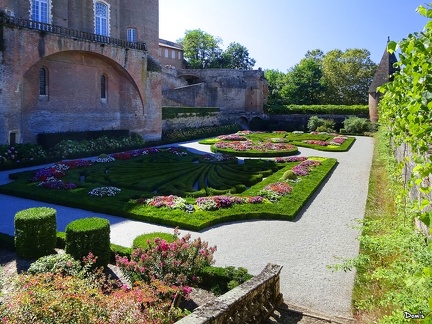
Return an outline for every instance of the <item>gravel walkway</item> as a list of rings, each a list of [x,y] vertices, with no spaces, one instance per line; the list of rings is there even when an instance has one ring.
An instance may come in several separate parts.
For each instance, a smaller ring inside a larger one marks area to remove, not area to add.
[[[315,195],[311,201],[302,211],[294,222],[278,221],[250,221],[229,223],[216,226],[200,232],[191,232],[193,237],[199,236],[218,248],[215,257],[217,266],[243,266],[252,274],[259,274],[268,262],[283,265],[281,276],[281,290],[286,302],[306,307],[314,311],[334,316],[351,317],[351,296],[355,272],[333,272],[326,267],[337,262],[337,257],[349,258],[358,254],[359,244],[356,238],[360,232],[353,228],[357,220],[363,218],[368,190],[369,175],[373,151],[373,139],[359,136],[349,152],[339,153],[322,152],[308,149],[299,148],[302,156],[315,156],[336,157],[339,163],[331,176]],[[4,195],[0,195],[0,232],[13,234],[13,219],[16,212],[30,207],[49,206],[57,210],[58,229],[63,231],[68,223],[75,219],[94,216],[105,217],[111,221],[111,242],[129,247],[136,236],[146,232],[161,231],[172,233],[172,228],[143,223],[106,215],[97,214],[87,211],[33,201]],[[209,152],[209,147],[190,142],[178,144],[200,152]],[[0,183],[6,183],[8,171],[2,171],[0,175]]]

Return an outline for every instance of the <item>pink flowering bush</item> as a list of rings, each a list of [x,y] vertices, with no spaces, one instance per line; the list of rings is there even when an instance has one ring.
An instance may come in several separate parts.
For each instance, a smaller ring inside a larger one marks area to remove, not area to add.
[[[243,204],[247,203],[256,204],[264,202],[261,196],[249,197],[226,196],[211,196],[207,197],[200,197],[196,199],[196,204],[198,209],[205,210],[216,210],[222,208],[228,208],[235,204]]]
[[[152,198],[143,200],[139,200],[138,203],[144,203],[150,206],[157,207],[157,208],[164,207],[170,208],[173,209],[182,209],[182,210],[186,209],[186,200],[180,197],[174,195],[170,195],[168,196],[156,196]]]
[[[222,135],[218,136],[217,139],[225,141],[246,141],[246,138],[243,136],[237,133],[238,134]]]
[[[126,257],[116,256],[116,264],[129,279],[133,282],[142,281],[146,283],[150,283],[154,280],[159,280],[168,286],[173,286],[178,287],[183,295],[187,297],[191,291],[190,286],[198,283],[199,278],[197,276],[203,268],[214,263],[213,257],[216,247],[209,247],[207,242],[202,241],[199,237],[191,242],[191,235],[187,234],[180,239],[178,229],[175,229],[174,234],[178,238],[171,243],[159,238],[155,238],[153,242],[148,242],[149,248],[144,250],[140,248],[134,250],[131,255],[130,260]]]
[[[289,157],[277,157],[275,158],[275,162],[279,163],[292,162],[301,162],[307,160],[307,157],[299,156],[293,156]]]
[[[282,197],[291,193],[293,188],[288,183],[284,182],[275,182],[277,183],[272,183],[264,187],[258,194],[259,195],[273,202],[280,200],[281,198]]]
[[[309,174],[311,170],[311,168],[313,168],[321,164],[321,162],[320,161],[312,160],[305,160],[296,166],[292,168],[292,170],[296,175],[301,176],[305,176]]]
[[[329,144],[328,142],[320,140],[304,140],[303,142],[307,144],[310,144],[320,146],[328,146]]]

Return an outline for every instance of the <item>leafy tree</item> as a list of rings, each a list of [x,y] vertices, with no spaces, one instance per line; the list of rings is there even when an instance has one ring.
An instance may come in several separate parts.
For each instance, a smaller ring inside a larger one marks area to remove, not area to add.
[[[273,105],[283,104],[283,102],[281,92],[282,88],[285,83],[286,74],[278,70],[274,70],[270,69],[271,70],[265,70],[264,72],[264,76],[266,79],[268,83],[268,88],[269,92],[268,99],[268,104]]]
[[[187,61],[190,68],[202,69],[210,67],[217,62],[217,60],[221,55],[222,51],[219,46],[222,42],[220,38],[212,36],[211,34],[205,32],[200,29],[193,30],[186,30],[184,38],[178,40],[177,42],[183,46],[185,60]]]
[[[323,76],[320,59],[317,59],[312,56],[306,56],[306,58],[302,59],[300,63],[296,65],[287,73],[284,85],[281,90],[281,95],[284,99],[283,101],[287,104],[297,104],[312,105],[321,103],[323,94],[325,90],[325,86],[322,79]]]
[[[349,49],[344,52],[340,50],[336,49],[329,52],[323,56],[322,63],[324,78],[327,85],[326,103],[331,104],[345,104],[349,105],[358,104],[366,104],[368,99],[368,89],[371,83],[377,67],[375,63],[370,58],[370,52],[365,49]]]
[[[248,49],[244,46],[236,42],[232,42],[222,54],[220,58],[218,63],[218,67],[225,68],[234,69],[251,70],[255,64],[255,59],[249,57]]]

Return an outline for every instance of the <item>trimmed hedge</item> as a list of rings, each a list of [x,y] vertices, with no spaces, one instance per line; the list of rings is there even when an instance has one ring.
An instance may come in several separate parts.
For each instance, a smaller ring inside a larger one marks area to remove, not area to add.
[[[68,224],[66,228],[66,236],[65,247],[66,253],[70,254],[77,260],[83,261],[83,257],[87,257],[90,252],[97,257],[96,267],[106,267],[109,263],[111,251],[110,246],[110,222],[106,219],[95,217],[85,218],[76,220]]]
[[[67,132],[47,133],[39,133],[37,136],[37,143],[45,149],[50,149],[62,141],[67,140],[81,141],[86,140],[93,140],[104,136],[111,137],[118,137],[129,136],[129,130],[99,130],[97,131],[71,131]]]
[[[154,233],[149,233],[143,234],[138,236],[133,240],[132,249],[141,248],[145,250],[148,249],[149,245],[147,241],[154,242],[154,238],[159,238],[171,243],[175,241],[177,237],[174,235],[169,233],[159,232],[152,232]]]
[[[162,119],[164,120],[168,119],[172,119],[184,117],[190,117],[191,114],[197,117],[202,117],[215,115],[215,113],[220,113],[220,108],[214,107],[170,107],[166,106],[162,108]],[[186,114],[188,116],[182,116]]]
[[[368,105],[276,105],[272,106],[265,106],[265,112],[269,114],[275,115],[290,114],[323,114],[346,115],[369,115],[369,110]]]
[[[17,254],[20,258],[29,259],[38,258],[52,253],[56,246],[56,210],[52,208],[42,207],[38,207],[36,208],[30,208],[17,212],[14,219],[15,233],[15,245]]]

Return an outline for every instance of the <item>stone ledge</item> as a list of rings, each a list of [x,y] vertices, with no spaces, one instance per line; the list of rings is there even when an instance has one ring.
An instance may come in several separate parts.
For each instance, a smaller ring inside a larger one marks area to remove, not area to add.
[[[176,322],[178,324],[202,324],[206,323],[211,324],[244,323],[258,323],[269,317],[272,312],[283,303],[283,299],[280,290],[280,273],[283,266],[272,264],[267,264],[260,274],[223,295],[199,307],[190,315]]]

